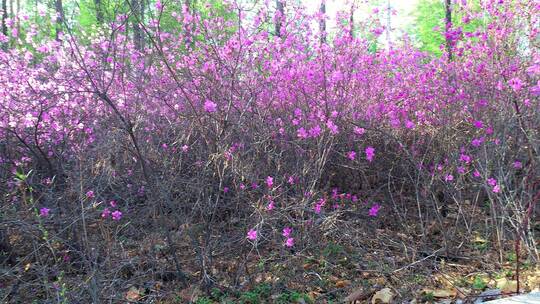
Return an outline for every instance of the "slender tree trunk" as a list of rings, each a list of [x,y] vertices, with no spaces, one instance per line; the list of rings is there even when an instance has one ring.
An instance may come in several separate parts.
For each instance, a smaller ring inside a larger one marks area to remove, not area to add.
[[[326,0],[321,0],[320,9],[321,18],[319,26],[320,28],[320,40],[321,44],[322,44],[326,43],[327,39],[326,32],[326,21],[325,17],[326,13]]]
[[[56,23],[56,35],[55,37],[58,42],[60,39],[60,32],[62,32],[63,24],[65,20],[64,17],[63,5],[62,0],[55,0]]]
[[[354,39],[354,12],[355,8],[354,3],[353,1],[351,4],[349,20],[350,32],[349,32],[351,40],[353,37]]]
[[[7,0],[2,0],[2,8],[1,30],[3,35],[7,37],[8,35],[7,23],[6,22],[8,16],[7,5]],[[5,51],[7,48],[7,43],[3,43],[2,46],[2,47]]]
[[[132,13],[134,14],[133,23],[133,41],[136,49],[138,50],[142,50],[144,45],[143,44],[143,36],[142,29],[140,26],[139,22],[143,22],[143,16],[145,16],[141,13],[144,9],[142,4],[140,0],[131,0],[132,2]]]
[[[20,32],[20,21],[18,17],[15,16],[19,16],[20,8],[20,0],[16,0],[15,15],[14,13],[12,17],[15,18],[16,22],[16,27],[18,35]]]
[[[445,24],[446,48],[448,56],[448,61],[451,61],[453,56],[452,51],[452,45],[453,43],[451,38],[449,34],[450,31],[452,26],[452,15],[451,0],[445,0]]]
[[[95,9],[96,13],[96,18],[97,22],[99,25],[103,24],[104,18],[103,14],[103,10],[101,0],[94,0]]]
[[[283,0],[276,0],[276,4],[277,8],[276,13],[277,14],[275,24],[275,31],[277,36],[280,37],[281,37],[282,32],[281,34],[282,23],[284,16],[284,5],[282,1]]]
[[[387,49],[388,51],[390,48],[390,43],[391,37],[390,39],[391,23],[391,0],[387,0],[387,14],[386,27],[387,27],[386,31]]]

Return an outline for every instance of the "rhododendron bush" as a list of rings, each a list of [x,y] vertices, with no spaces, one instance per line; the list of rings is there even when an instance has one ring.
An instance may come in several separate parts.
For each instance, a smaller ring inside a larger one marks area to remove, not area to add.
[[[323,40],[313,21],[323,17],[309,14],[290,1],[281,15],[269,3],[225,2],[226,15],[207,10],[204,14],[185,6],[171,12],[168,1],[153,3],[148,20],[136,20],[144,36],[142,45],[134,43],[130,26],[134,16],[118,14],[108,26],[89,32],[68,23],[58,39],[48,38],[37,25],[17,33],[16,22],[9,22],[10,35],[0,37],[7,47],[0,51],[0,151],[2,262],[7,272],[2,278],[17,287],[5,295],[26,294],[42,299],[62,297],[91,303],[122,296],[123,280],[142,285],[145,280],[175,281],[181,284],[240,289],[256,275],[246,268],[250,261],[267,257],[284,261],[320,249],[324,242],[350,242],[359,248],[381,229],[395,229],[418,240],[421,251],[445,252],[447,256],[460,256],[474,231],[481,229],[501,257],[520,243],[523,257],[538,261],[535,223],[540,195],[540,76],[539,29],[540,3],[532,0],[481,1],[481,10],[466,1],[458,1],[454,8],[466,23],[475,20],[482,24],[469,33],[456,25],[446,34],[454,55],[449,59],[445,50],[440,58],[420,50],[406,37],[384,48],[373,50],[373,37],[382,34],[376,15],[356,21],[352,32],[345,12],[336,32]],[[221,269],[220,259],[234,257],[231,268]],[[178,26],[161,27],[163,19]],[[411,262],[406,260],[393,265],[398,268]],[[279,33],[274,31],[273,23],[280,23]]]

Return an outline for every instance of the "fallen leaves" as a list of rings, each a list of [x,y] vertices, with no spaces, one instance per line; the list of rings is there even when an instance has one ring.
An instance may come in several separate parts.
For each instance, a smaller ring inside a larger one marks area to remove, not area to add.
[[[344,302],[347,303],[356,301],[360,301],[367,300],[374,292],[374,290],[367,290],[367,291],[362,288],[359,288],[355,290],[344,299]]]
[[[140,290],[134,286],[132,286],[126,293],[125,299],[128,301],[133,302],[140,300],[142,294]]]
[[[427,288],[423,290],[424,295],[425,294],[431,294],[433,297],[438,298],[452,298],[456,296],[457,295],[457,291],[454,289],[427,289]]]
[[[501,290],[502,293],[506,294],[511,293],[515,293],[517,290],[517,281],[513,280],[509,280],[506,278],[502,278],[497,280],[496,281],[496,287]]]
[[[372,304],[385,304],[392,303],[393,298],[394,300],[395,295],[391,289],[389,288],[383,288],[375,293],[371,301]]]
[[[348,280],[337,280],[335,283],[335,287],[338,288],[343,288],[351,284],[352,283]]]

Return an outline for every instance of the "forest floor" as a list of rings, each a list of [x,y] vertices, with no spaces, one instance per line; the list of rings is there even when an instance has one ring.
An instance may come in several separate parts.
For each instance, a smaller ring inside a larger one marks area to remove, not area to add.
[[[516,271],[517,260],[514,240],[503,241],[501,251],[494,240],[483,236],[486,231],[480,230],[453,238],[463,240],[458,244],[448,244],[452,250],[445,250],[443,234],[453,232],[451,228],[444,232],[434,223],[428,227],[426,236],[415,235],[393,227],[380,228],[347,220],[328,228],[328,232],[322,236],[316,247],[300,251],[286,250],[279,252],[264,249],[273,247],[255,248],[243,256],[234,256],[235,248],[230,248],[228,258],[215,259],[208,275],[214,283],[205,291],[201,280],[193,279],[189,285],[181,288],[174,282],[155,281],[153,287],[142,288],[138,285],[131,285],[125,293],[126,299],[135,302],[153,303],[150,299],[159,300],[155,303],[195,303],[199,304],[220,303],[380,303],[477,303],[516,294],[519,286],[519,292],[539,291],[540,285],[540,266],[529,260],[526,250],[522,248],[519,253],[519,275]],[[197,265],[196,257],[190,254],[187,243],[182,259],[183,265]],[[201,271],[196,267],[192,269],[185,268],[192,278],[202,278]],[[458,234],[464,231],[454,230]]]

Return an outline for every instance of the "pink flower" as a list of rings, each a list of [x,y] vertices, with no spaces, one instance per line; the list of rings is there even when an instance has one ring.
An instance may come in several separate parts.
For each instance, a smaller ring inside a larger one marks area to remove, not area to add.
[[[314,210],[316,214],[320,214],[323,206],[325,205],[326,201],[324,198],[321,198],[314,207]]]
[[[485,138],[481,137],[479,138],[473,139],[471,143],[473,146],[478,147],[483,143],[484,139]]]
[[[294,176],[289,176],[288,181],[288,183],[292,185],[293,183],[294,185],[295,181]]]
[[[370,208],[369,212],[369,216],[376,217],[381,207],[379,204],[375,204]]]
[[[270,201],[266,208],[267,211],[271,211],[273,210],[275,206],[273,201]]]
[[[188,151],[189,150],[189,146],[187,145],[183,145],[181,148],[184,153]]]
[[[117,206],[117,203],[113,200],[111,201],[110,202],[110,206],[113,207],[113,208]]]
[[[495,193],[499,193],[500,191],[500,187],[499,185],[495,185],[492,189],[493,192]]]
[[[301,128],[297,130],[297,137],[300,138],[304,139],[308,138],[308,134],[306,130],[302,127]]]
[[[465,154],[461,154],[460,157],[460,161],[465,162],[467,164],[469,164],[471,162],[471,158],[470,156]]]
[[[113,212],[112,213],[112,219],[117,221],[121,219],[122,215],[122,212],[118,210],[117,210]]]
[[[368,146],[365,150],[367,160],[371,162],[373,160],[375,153],[375,148],[374,148],[370,146]]]
[[[464,174],[466,171],[464,167],[460,166],[457,168],[457,172],[460,174]]]
[[[285,227],[283,230],[282,234],[283,236],[288,238],[292,232],[292,228],[289,227]]]
[[[449,174],[445,176],[445,181],[450,182],[451,180],[452,182],[454,178],[453,175]]]
[[[269,189],[271,189],[273,186],[273,177],[269,176],[266,179],[266,184]]]
[[[312,127],[309,131],[309,135],[314,138],[319,136],[320,135],[322,130],[321,129],[319,125],[314,126],[316,127]]]
[[[407,120],[405,124],[405,127],[408,129],[412,129],[416,126],[415,125],[412,121],[408,120]]]
[[[483,122],[481,121],[474,121],[473,125],[477,128],[479,129],[483,128]]]
[[[473,173],[473,176],[477,178],[481,176],[480,172],[477,170],[476,169]]]
[[[223,192],[226,193],[230,192],[229,191],[229,187],[224,186],[226,187],[223,188]]]
[[[488,185],[492,186],[496,186],[497,184],[497,180],[493,178],[489,178],[487,181]]]
[[[101,216],[103,218],[107,218],[109,217],[111,213],[109,209],[110,208],[106,208],[102,211]]]
[[[519,160],[515,160],[517,161],[514,161],[513,166],[515,169],[520,169],[522,168],[522,164]]]
[[[289,247],[289,248],[294,246],[294,238],[288,237],[290,238],[287,238],[284,245],[287,247]]]
[[[356,154],[356,152],[355,151],[351,151],[347,153],[347,157],[351,160],[355,160]]]
[[[45,207],[42,207],[40,210],[40,217],[45,217],[49,216],[50,209]]]
[[[217,109],[217,104],[209,100],[206,100],[204,104],[204,109],[206,112],[211,113],[215,112]]]
[[[87,192],[86,195],[87,198],[94,198],[95,196],[94,192],[91,190]]]
[[[356,127],[356,125],[353,129],[354,134],[358,135],[359,136],[363,135],[365,133],[365,129],[360,127]]]
[[[247,238],[250,240],[255,241],[257,238],[257,231],[253,229],[250,229],[247,234]]]
[[[326,125],[330,131],[331,133],[331,134],[335,135],[339,133],[338,126],[334,124],[331,120],[328,120]]]
[[[523,85],[523,83],[520,78],[516,77],[511,79],[510,79],[508,83],[512,89],[516,92],[520,91]]]

